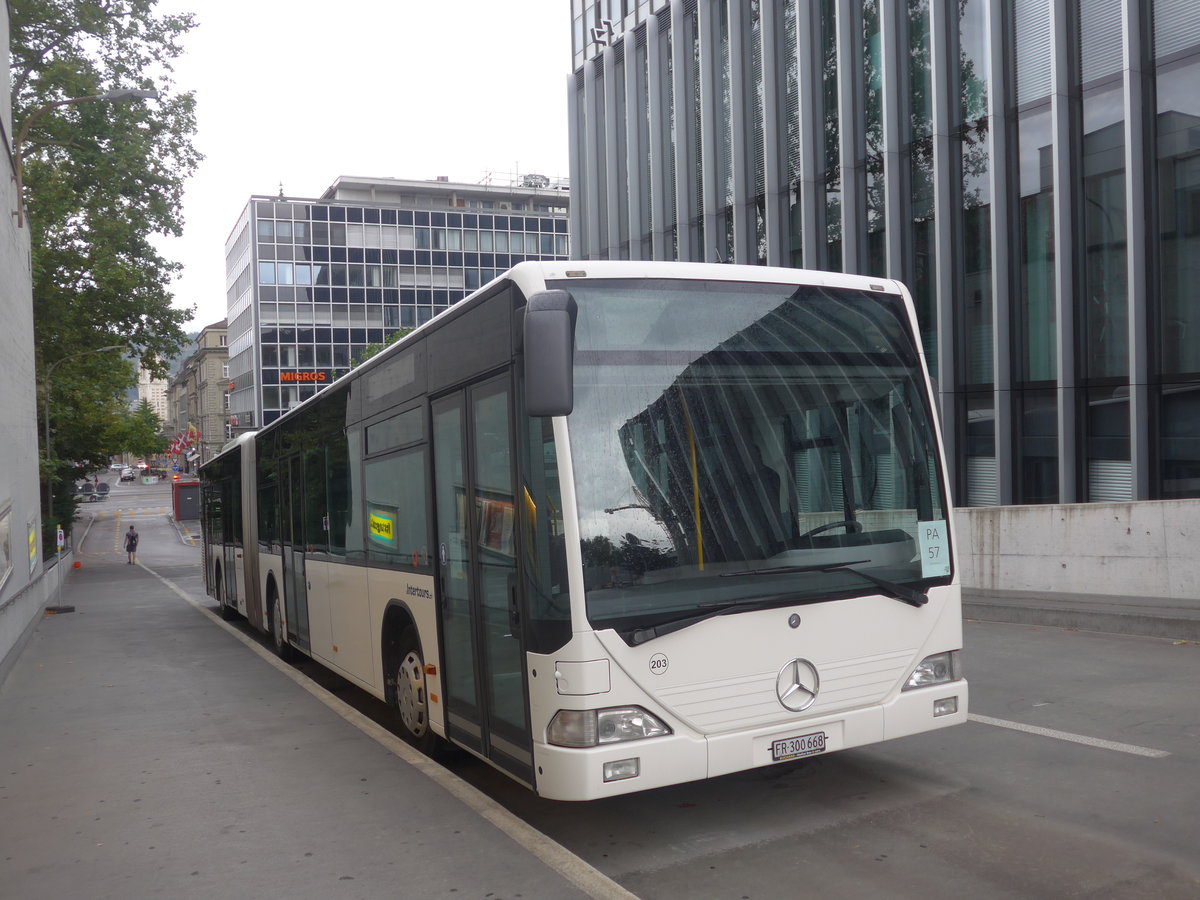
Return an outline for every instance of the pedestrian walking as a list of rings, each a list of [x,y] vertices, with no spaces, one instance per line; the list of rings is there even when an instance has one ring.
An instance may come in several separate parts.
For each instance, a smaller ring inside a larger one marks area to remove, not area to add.
[[[130,525],[129,529],[124,538],[124,543],[125,549],[128,554],[128,564],[134,564],[136,561],[136,553],[139,540],[139,536],[134,526]]]

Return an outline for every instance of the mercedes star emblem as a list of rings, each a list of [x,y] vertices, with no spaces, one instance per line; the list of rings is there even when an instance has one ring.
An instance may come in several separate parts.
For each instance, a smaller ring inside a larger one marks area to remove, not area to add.
[[[815,665],[806,659],[796,658],[786,663],[779,671],[776,685],[778,698],[782,705],[789,710],[797,712],[805,710],[815,702],[819,690],[820,680]]]

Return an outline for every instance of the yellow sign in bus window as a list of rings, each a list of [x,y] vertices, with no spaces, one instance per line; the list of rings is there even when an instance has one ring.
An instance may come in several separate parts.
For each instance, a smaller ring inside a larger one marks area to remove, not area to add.
[[[394,546],[396,542],[396,517],[395,513],[380,510],[372,509],[369,516],[369,523],[370,535],[372,540],[390,547]]]

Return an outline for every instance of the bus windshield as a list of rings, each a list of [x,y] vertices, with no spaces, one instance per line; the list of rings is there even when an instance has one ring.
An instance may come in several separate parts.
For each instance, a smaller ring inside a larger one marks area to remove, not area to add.
[[[880,593],[912,602],[922,586],[950,581],[949,546],[938,551],[948,562],[931,564],[920,551],[921,533],[928,525],[944,531],[947,518],[936,441],[919,358],[902,299],[895,293],[806,285],[716,281],[610,279],[556,283],[577,301],[575,408],[569,419],[589,621],[596,628],[613,628],[635,643],[650,629],[745,609],[816,602]]]

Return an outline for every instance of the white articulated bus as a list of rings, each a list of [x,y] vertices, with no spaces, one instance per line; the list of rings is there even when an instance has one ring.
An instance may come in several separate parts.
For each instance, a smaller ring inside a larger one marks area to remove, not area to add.
[[[701,779],[964,723],[969,692],[960,668],[962,625],[946,479],[931,391],[907,290],[890,280],[788,269],[658,262],[521,263],[258,432],[243,436],[202,469],[206,584],[226,615],[240,614],[272,637],[281,655],[303,653],[396,707],[403,734],[425,750],[444,740],[468,749],[549,799],[584,800]]]

